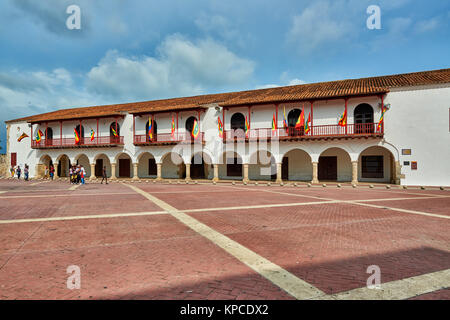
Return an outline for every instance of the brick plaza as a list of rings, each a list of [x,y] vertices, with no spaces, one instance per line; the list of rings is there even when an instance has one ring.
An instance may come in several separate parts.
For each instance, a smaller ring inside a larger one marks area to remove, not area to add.
[[[407,188],[361,185],[354,189],[351,185],[284,185],[226,183],[166,181],[155,183],[151,180],[138,182],[126,180],[101,185],[98,181],[75,187],[64,181],[35,180],[28,182],[13,180],[0,180],[0,299],[374,299],[450,299],[450,190]],[[78,265],[81,272],[81,289],[67,289],[67,266]],[[381,274],[381,289],[368,289],[365,284],[370,275],[366,269],[372,265],[379,266]]]

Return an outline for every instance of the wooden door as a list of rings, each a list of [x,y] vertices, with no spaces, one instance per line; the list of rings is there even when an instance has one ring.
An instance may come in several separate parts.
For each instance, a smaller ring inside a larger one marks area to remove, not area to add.
[[[125,177],[129,178],[130,176],[130,159],[119,159],[119,177]]]
[[[98,177],[102,177],[103,161],[103,159],[98,159],[96,160],[95,169],[95,176]]]
[[[333,156],[335,157],[321,157],[319,158],[318,175],[319,180],[336,181],[337,179],[337,157]]]

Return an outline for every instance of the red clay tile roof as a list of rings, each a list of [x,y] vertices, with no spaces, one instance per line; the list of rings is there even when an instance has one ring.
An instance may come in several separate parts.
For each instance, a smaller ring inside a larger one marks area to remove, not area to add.
[[[450,83],[450,69],[436,70],[412,73],[365,78],[316,83],[237,92],[214,94],[131,103],[90,107],[66,109],[51,112],[8,121],[6,123],[19,121],[38,122],[100,117],[123,115],[126,112],[135,114],[176,110],[185,110],[197,108],[207,104],[216,103],[222,106],[232,106],[254,104],[321,99],[327,99],[388,93],[391,88]]]

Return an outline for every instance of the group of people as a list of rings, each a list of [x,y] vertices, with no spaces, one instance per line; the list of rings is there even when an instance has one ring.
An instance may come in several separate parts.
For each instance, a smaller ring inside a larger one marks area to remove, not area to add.
[[[13,179],[16,175],[18,179],[20,179],[22,172],[22,168],[21,170],[20,165],[16,166],[18,167],[11,167],[10,170],[11,176]],[[29,167],[26,163],[23,170],[24,176],[24,180],[27,181],[29,180]]]
[[[70,182],[72,184],[85,184],[85,180],[86,172],[83,166],[81,165],[73,165],[69,168],[69,172]]]

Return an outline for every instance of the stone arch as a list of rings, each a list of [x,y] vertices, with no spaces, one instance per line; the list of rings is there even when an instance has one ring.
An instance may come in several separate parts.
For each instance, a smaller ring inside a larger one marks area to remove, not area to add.
[[[57,157],[57,159],[58,165],[56,169],[57,175],[59,177],[68,177],[69,175],[69,168],[71,164],[70,158],[66,154],[62,154]]]
[[[140,153],[137,158],[138,168],[138,177],[141,178],[155,178],[157,175],[157,169],[156,160],[153,154],[147,151]]]
[[[352,180],[352,163],[350,153],[342,147],[331,147],[324,150],[320,153],[318,167],[318,179],[324,181],[333,181],[346,182]]]
[[[106,171],[107,177],[111,177],[112,173],[112,168],[110,159],[106,154],[102,153],[95,155],[93,162],[95,165],[95,173],[94,171],[95,176],[99,178],[102,177],[102,173],[103,167],[106,167]]]
[[[370,146],[361,151],[358,157],[358,181],[365,182],[379,182],[400,184],[400,165],[397,161],[396,163],[394,154],[388,149],[382,146]]]
[[[161,172],[162,178],[177,179],[184,179],[186,176],[186,168],[182,156],[177,153],[169,152],[161,157],[161,165],[162,163]]]
[[[312,169],[313,171],[312,159],[309,153],[304,150],[300,148],[293,148],[283,154],[282,163],[282,180],[299,181],[311,181],[313,178]]]
[[[270,151],[266,150],[259,150],[251,154],[249,158],[249,180],[276,180],[276,176],[277,168],[276,160],[274,156]]]
[[[119,178],[131,178],[133,175],[133,163],[131,155],[125,152],[121,152],[115,156],[114,161],[116,165],[115,176]]]
[[[86,177],[84,178],[89,178],[91,175],[91,171],[90,160],[88,156],[82,153],[80,154],[79,154],[74,158],[75,160],[75,164],[83,166],[86,172]]]

